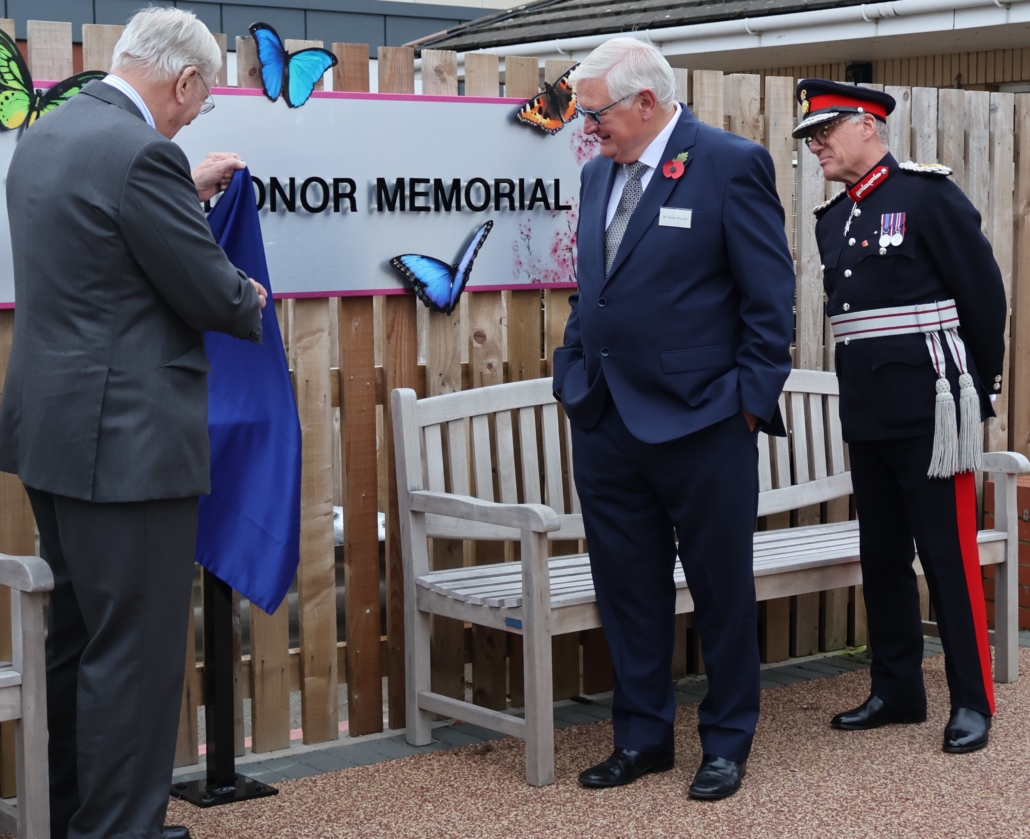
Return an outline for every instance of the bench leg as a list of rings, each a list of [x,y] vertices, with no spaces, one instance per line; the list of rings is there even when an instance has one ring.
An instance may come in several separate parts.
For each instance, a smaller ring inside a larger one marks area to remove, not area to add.
[[[22,715],[16,726],[16,750],[19,839],[50,839],[50,829],[45,667],[43,593],[30,594],[12,591],[13,625],[15,629],[14,664],[22,673],[21,699]]]
[[[547,566],[547,540],[545,534],[525,533],[522,539],[522,559],[524,570],[523,615],[525,707],[526,727],[526,779],[531,786],[542,786],[554,783],[554,742],[551,634],[550,627],[550,596]]]
[[[1015,682],[1018,677],[1018,523],[1016,505],[1016,475],[995,474],[995,528],[1007,532],[1005,563],[995,566],[995,681],[1004,683]]]
[[[404,581],[406,713],[406,739],[409,744],[417,746],[427,745],[432,742],[431,713],[420,709],[418,705],[419,692],[430,690],[431,684],[430,654],[431,632],[431,616],[417,608],[415,574],[410,569],[428,568],[424,516],[409,514],[411,536],[406,549],[420,552],[406,567]]]

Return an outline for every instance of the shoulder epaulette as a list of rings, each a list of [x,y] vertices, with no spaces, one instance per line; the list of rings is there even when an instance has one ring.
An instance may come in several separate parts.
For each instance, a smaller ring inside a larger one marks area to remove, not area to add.
[[[952,175],[953,171],[950,167],[940,164],[927,164],[910,161],[899,163],[899,168],[905,170],[923,174],[944,176],[948,176]]]
[[[831,198],[816,206],[813,210],[814,215],[818,218],[828,210],[832,206],[845,196],[846,190],[842,189]]]

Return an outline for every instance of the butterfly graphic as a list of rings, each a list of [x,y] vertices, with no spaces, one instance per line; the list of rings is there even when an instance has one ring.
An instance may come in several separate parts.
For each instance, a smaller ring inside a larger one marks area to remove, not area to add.
[[[405,275],[419,299],[431,310],[449,315],[457,306],[459,298],[469,279],[474,260],[493,226],[493,221],[488,220],[475,232],[455,265],[451,265],[432,257],[414,254],[401,255],[390,260],[391,265]]]
[[[23,129],[31,125],[40,117],[59,106],[80,91],[88,82],[105,77],[106,73],[94,71],[80,73],[62,81],[45,91],[35,89],[30,72],[16,44],[7,33],[0,30],[0,131]]]
[[[557,79],[553,85],[545,83],[545,91],[524,104],[516,114],[518,120],[553,135],[576,117],[576,95],[568,80],[569,75],[577,68],[578,63]]]
[[[328,69],[337,65],[338,61],[333,52],[320,48],[307,48],[294,53],[287,52],[281,38],[271,26],[258,21],[248,28],[256,42],[258,57],[261,67],[262,86],[267,97],[274,102],[281,94],[290,108],[300,107],[309,99],[316,85]]]

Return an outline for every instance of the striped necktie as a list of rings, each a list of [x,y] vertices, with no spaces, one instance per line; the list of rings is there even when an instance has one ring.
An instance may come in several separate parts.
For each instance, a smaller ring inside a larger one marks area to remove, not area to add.
[[[638,161],[627,166],[627,173],[628,177],[614,215],[606,231],[605,240],[605,276],[609,275],[630,218],[642,196],[643,190],[641,179],[643,175],[649,168],[646,163]]]

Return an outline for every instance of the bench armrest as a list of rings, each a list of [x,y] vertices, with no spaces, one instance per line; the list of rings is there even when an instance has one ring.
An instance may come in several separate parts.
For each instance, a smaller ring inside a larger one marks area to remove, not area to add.
[[[419,512],[515,528],[523,531],[546,532],[559,530],[561,526],[558,516],[550,507],[537,504],[502,504],[467,496],[419,490],[409,492],[410,509]]]
[[[22,556],[11,556],[0,553],[0,584],[25,593],[33,593],[53,590],[54,585],[53,574],[48,564],[42,559],[38,557]]]
[[[1001,452],[985,452],[983,455],[984,471],[1003,474],[1024,474],[1030,472],[1030,460],[1020,453],[1003,451]]]

